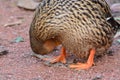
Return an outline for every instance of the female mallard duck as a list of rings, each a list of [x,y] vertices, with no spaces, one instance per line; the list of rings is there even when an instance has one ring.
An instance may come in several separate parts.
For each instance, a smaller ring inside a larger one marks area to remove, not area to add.
[[[103,55],[106,51],[111,45],[113,40],[113,38],[116,33],[118,28],[120,28],[120,25],[116,22],[112,16],[108,5],[105,1],[106,0],[43,0],[37,8],[30,28],[30,41],[32,50],[36,53],[41,54],[46,54],[52,51],[53,51],[54,48],[59,45],[62,44],[61,54],[51,62],[53,63],[55,62],[59,62],[66,63],[66,58],[65,60],[66,54],[66,50],[70,51],[70,52],[75,54],[77,57],[82,58],[88,58],[87,62],[85,63],[81,63],[73,64],[69,66],[70,68],[81,69],[87,69],[91,67],[94,62],[94,56],[97,55]]]

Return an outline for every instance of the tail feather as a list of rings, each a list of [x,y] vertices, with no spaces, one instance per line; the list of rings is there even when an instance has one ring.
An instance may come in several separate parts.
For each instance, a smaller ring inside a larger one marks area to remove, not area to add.
[[[120,25],[113,17],[109,17],[108,19],[107,17],[107,21],[111,24],[114,29],[115,30],[116,30],[120,29]]]

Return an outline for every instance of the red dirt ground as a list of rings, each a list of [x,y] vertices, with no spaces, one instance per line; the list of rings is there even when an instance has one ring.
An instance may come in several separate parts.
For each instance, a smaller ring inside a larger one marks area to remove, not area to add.
[[[29,40],[29,33],[28,35],[30,24],[32,19],[33,13],[33,11],[28,11],[17,7],[16,5],[16,1],[14,0],[0,0],[0,46],[3,46],[10,52],[6,55],[0,56],[0,80],[120,80],[120,42],[119,44],[116,40],[120,38],[119,36],[117,39],[116,38],[111,48],[113,52],[113,56],[110,56],[106,55],[103,57],[97,60],[96,65],[91,68],[88,70],[84,70],[76,71],[67,67],[63,66],[51,66],[51,67],[44,65],[43,61],[37,58],[32,56],[32,51],[30,47]],[[23,37],[25,41],[24,42],[14,43],[10,43],[17,37],[19,36]],[[3,26],[8,23],[12,23],[18,21],[20,20],[24,21],[19,25],[9,26]]]

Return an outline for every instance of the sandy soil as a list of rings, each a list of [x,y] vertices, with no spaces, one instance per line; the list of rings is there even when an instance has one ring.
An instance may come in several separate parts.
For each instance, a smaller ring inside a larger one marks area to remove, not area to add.
[[[117,39],[120,39],[120,37],[116,38],[111,48],[112,52],[113,50],[112,56],[105,55],[105,56],[100,58],[96,61],[96,65],[91,68],[88,70],[84,70],[76,71],[67,67],[63,66],[65,65],[59,66],[52,66],[50,67],[44,64],[44,62],[37,58],[32,56],[32,51],[30,47],[29,40],[29,35],[28,33],[29,29],[33,14],[33,11],[28,11],[17,7],[16,5],[16,1],[14,0],[0,0],[0,46],[4,46],[6,50],[8,50],[9,51],[7,55],[0,56],[0,80],[120,80],[120,43],[117,42]],[[18,36],[20,36],[24,38],[24,42],[14,43],[11,42]],[[11,23],[20,22],[18,21],[22,20],[22,23],[19,25],[9,26],[5,26],[6,24]]]

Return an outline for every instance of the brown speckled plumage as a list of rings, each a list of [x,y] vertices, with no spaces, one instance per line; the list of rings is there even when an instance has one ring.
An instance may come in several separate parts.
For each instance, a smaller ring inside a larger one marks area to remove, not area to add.
[[[111,14],[110,11],[108,4],[104,1],[106,0],[43,0],[39,5],[36,10],[33,21],[32,21],[30,29],[30,40],[32,49],[35,53],[42,54],[46,54],[53,50],[56,45],[62,44],[62,45],[64,48],[72,53],[73,53],[80,58],[87,58],[89,54],[90,49],[94,48],[96,51],[96,55],[100,55],[104,54],[111,45],[115,34],[120,26],[119,25],[114,19]],[[46,41],[50,41],[53,46],[49,49],[44,46],[44,45]]]

